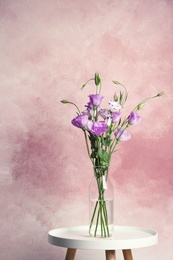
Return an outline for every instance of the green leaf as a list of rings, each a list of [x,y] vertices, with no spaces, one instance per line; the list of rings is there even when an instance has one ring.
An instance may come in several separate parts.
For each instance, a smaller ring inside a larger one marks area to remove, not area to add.
[[[99,155],[101,165],[109,165],[110,156],[109,155],[104,149],[100,148],[98,151],[98,157]]]

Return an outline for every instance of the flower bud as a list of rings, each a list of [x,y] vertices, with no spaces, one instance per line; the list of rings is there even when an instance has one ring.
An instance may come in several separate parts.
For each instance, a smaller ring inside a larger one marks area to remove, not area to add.
[[[95,85],[98,86],[100,84],[101,80],[100,76],[97,72],[95,75]]]
[[[116,103],[118,101],[118,97],[116,93],[115,92],[113,98]]]
[[[61,103],[65,104],[70,103],[66,100],[61,100]]]

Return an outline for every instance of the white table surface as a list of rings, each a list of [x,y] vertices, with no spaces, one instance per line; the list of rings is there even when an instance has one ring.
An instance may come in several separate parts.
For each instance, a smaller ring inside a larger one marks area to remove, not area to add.
[[[114,233],[112,237],[108,238],[98,238],[90,237],[88,233],[89,227],[87,226],[75,226],[73,227],[67,227],[55,229],[48,232],[48,242],[53,245],[61,247],[80,249],[114,250],[119,249],[130,249],[146,247],[154,245],[158,242],[158,233],[155,231],[147,228],[130,226],[114,226]]]

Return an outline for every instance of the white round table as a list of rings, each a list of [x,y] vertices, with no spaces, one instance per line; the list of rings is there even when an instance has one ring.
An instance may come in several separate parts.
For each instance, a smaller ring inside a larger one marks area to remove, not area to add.
[[[88,233],[88,226],[75,226],[73,227],[67,227],[55,229],[48,232],[48,242],[53,245],[68,248],[66,255],[65,260],[73,260],[75,256],[76,249],[89,249],[106,250],[106,259],[111,260],[116,259],[115,250],[120,249],[123,251],[124,259],[127,260],[133,260],[131,249],[137,248],[148,247],[154,245],[158,242],[158,234],[156,231],[146,228],[141,227],[125,226],[114,226],[114,233],[112,237],[106,238],[100,238],[90,237]]]

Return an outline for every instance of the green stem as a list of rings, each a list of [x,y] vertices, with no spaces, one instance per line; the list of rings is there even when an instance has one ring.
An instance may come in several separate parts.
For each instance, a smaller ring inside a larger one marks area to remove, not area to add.
[[[140,102],[133,110],[135,112],[141,109],[148,100],[153,99],[157,97],[159,97],[165,94],[163,93],[165,92],[161,92],[156,95],[145,99]]]
[[[82,84],[84,85],[80,88],[82,89],[86,86],[89,81],[95,80],[95,78],[92,78],[88,80],[88,82],[87,80],[85,84]]]
[[[85,138],[85,140],[87,151],[89,157],[92,162],[93,166],[94,165],[94,161],[91,157],[89,148],[88,141],[86,133],[86,130],[83,130]]]
[[[101,221],[101,225],[102,231],[101,229],[102,232],[101,233],[103,238],[103,231],[104,233],[105,238],[106,236],[106,232],[105,225],[104,221],[105,223],[104,214],[104,209],[103,208],[104,204],[103,206],[104,202],[104,196],[100,201],[100,209]]]
[[[93,223],[96,212],[96,210],[98,205],[98,201],[97,200],[95,206],[94,210],[90,224],[89,233],[90,233]]]
[[[108,221],[108,217],[107,210],[106,203],[104,200],[104,208],[103,206],[104,211],[104,215],[106,227],[108,236],[110,236],[109,231]]]
[[[96,238],[98,225],[99,223],[99,209],[98,212],[97,217],[95,230],[94,235]]]
[[[91,235],[91,230],[94,223],[94,219],[96,218],[96,223],[93,233],[94,231],[94,237],[98,236],[97,235],[98,227],[100,224],[101,233],[101,237],[109,237],[110,235],[108,223],[108,215],[106,202],[104,198],[104,194],[103,183],[102,176],[100,178],[96,178],[99,195],[98,194],[98,199],[96,202],[96,203],[92,217],[90,223],[89,231]],[[99,174],[102,175],[101,173]]]
[[[81,114],[81,113],[78,107],[75,103],[68,101],[65,100],[65,101],[62,100],[61,102],[65,104],[70,104],[74,105],[77,109],[79,114]]]
[[[101,93],[101,89],[102,85],[101,87],[101,81],[100,83],[99,94]]]

